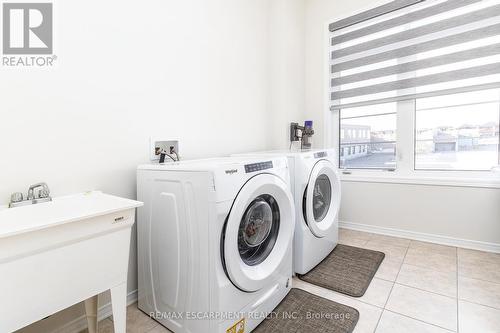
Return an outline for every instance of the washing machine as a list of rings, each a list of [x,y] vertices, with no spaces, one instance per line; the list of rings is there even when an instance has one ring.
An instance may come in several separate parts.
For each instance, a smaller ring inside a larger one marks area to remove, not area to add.
[[[283,299],[291,289],[293,236],[295,220],[294,204],[290,186],[287,159],[282,157],[254,158],[225,158],[139,166],[137,173],[138,199],[144,202],[144,207],[138,210],[138,305],[141,310],[155,319],[171,331],[178,333],[247,333],[254,329]]]
[[[294,239],[294,271],[298,274],[305,274],[321,262],[334,249],[338,242],[338,216],[341,200],[341,185],[335,156],[335,150],[331,149],[324,150],[274,151],[239,154],[234,156],[283,156],[287,157],[289,166],[292,192],[294,196],[296,211],[296,227]]]

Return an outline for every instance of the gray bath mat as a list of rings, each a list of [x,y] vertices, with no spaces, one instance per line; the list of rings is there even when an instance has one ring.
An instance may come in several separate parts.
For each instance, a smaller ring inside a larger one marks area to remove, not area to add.
[[[359,313],[356,309],[331,301],[296,288],[292,288],[290,292],[272,313],[252,332],[255,333],[303,333],[307,332],[322,333],[349,333],[353,332],[359,318]]]
[[[385,256],[385,253],[339,244],[324,260],[309,272],[303,275],[298,275],[299,279],[312,284],[345,294],[355,297],[359,297],[363,296]]]

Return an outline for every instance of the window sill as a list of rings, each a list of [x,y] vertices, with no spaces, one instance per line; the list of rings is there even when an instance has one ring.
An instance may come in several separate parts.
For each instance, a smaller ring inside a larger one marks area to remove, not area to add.
[[[414,175],[402,175],[395,172],[381,171],[362,171],[352,170],[350,174],[343,174],[341,169],[339,171],[341,180],[347,182],[387,183],[388,184],[409,184],[418,185],[439,186],[462,187],[485,188],[489,188],[500,189],[500,173],[496,173],[492,172],[482,177],[444,177],[436,175],[422,174],[415,173]]]

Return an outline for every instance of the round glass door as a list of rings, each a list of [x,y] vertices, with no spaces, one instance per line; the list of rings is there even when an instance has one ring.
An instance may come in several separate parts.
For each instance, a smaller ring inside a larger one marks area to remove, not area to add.
[[[284,260],[290,256],[290,250],[293,243],[293,234],[295,226],[294,204],[292,195],[286,183],[279,177],[269,174],[261,174],[252,178],[242,187],[233,203],[231,210],[227,218],[221,239],[222,243],[222,250],[221,254],[224,267],[228,277],[235,286],[244,291],[253,292],[269,285],[278,269],[282,266]]]
[[[314,185],[313,198],[313,215],[316,222],[320,222],[324,219],[328,212],[331,202],[332,186],[329,178],[326,174],[321,174],[316,180]]]
[[[309,182],[304,193],[303,202],[303,212],[304,218],[312,233],[318,237],[324,237],[329,233],[331,228],[337,228],[336,218],[340,207],[340,181],[332,163],[326,160],[321,160],[314,166],[310,176]]]
[[[254,266],[263,262],[268,256],[272,250],[276,242],[277,236],[279,232],[279,224],[280,220],[279,211],[279,207],[275,199],[270,195],[261,195],[250,204],[241,220],[238,235],[238,248],[240,256],[244,263],[250,266]]]

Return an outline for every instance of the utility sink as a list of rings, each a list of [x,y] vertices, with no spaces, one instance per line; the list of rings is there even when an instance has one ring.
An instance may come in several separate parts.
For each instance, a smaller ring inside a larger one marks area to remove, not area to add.
[[[94,332],[97,328],[97,295],[107,290],[111,290],[115,323],[115,332],[125,333],[126,313],[126,290],[130,244],[131,228],[135,221],[135,208],[142,206],[141,202],[117,197],[99,192],[89,192],[54,199],[50,202],[0,210],[0,296],[0,312],[2,316],[0,323],[0,332],[10,332],[21,328],[81,301],[86,301],[86,307],[89,318],[89,332]]]

